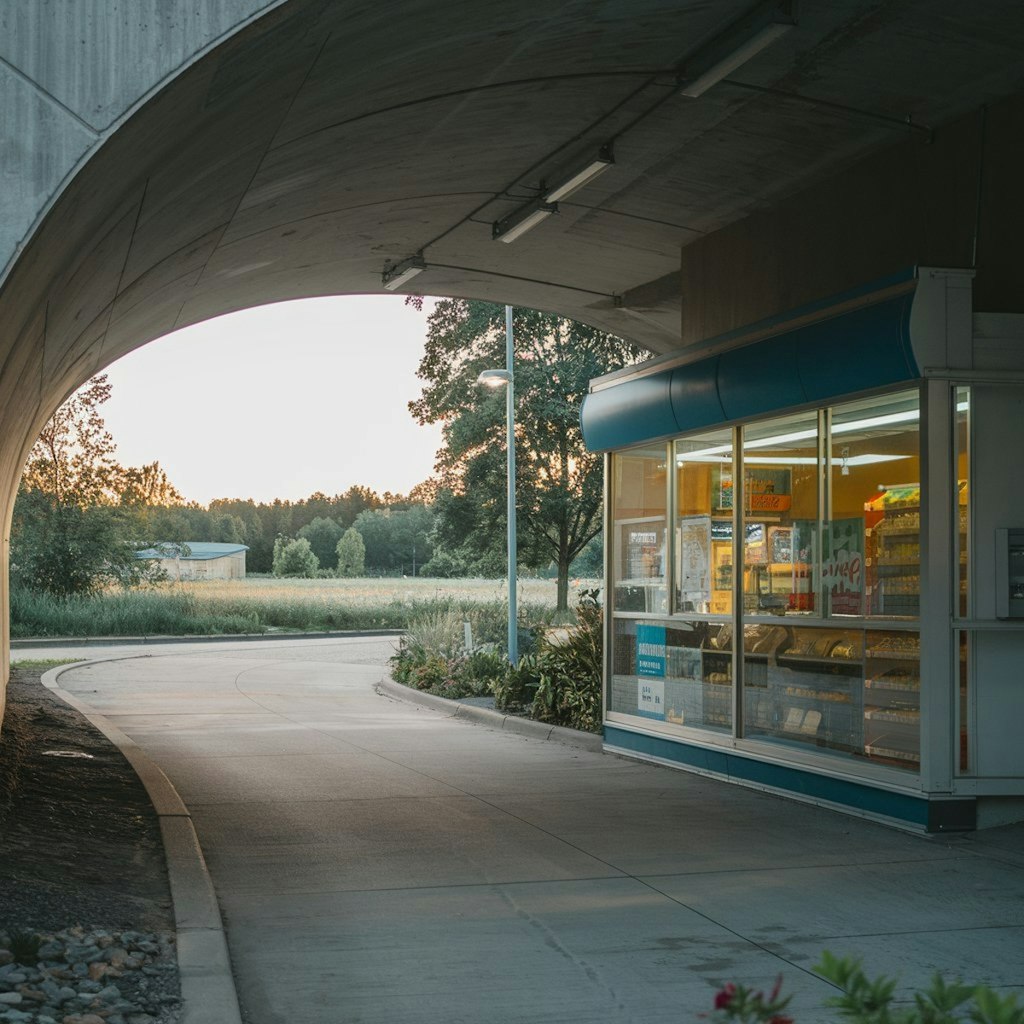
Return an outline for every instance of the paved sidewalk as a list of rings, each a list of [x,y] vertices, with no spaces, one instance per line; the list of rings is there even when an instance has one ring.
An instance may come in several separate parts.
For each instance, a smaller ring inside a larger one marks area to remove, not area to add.
[[[862,956],[869,971],[902,974],[902,993],[941,970],[1000,987],[1024,989],[1024,828],[1014,827],[969,837],[924,838],[668,769],[516,736],[375,693],[392,642],[360,639],[144,649],[151,656],[71,669],[59,684],[110,718],[165,770],[191,811],[222,905],[243,1009],[252,1024],[508,1024],[696,1021],[725,980],[767,986],[782,972],[798,1024],[836,1019],[821,1003],[832,990],[810,970],[822,949]]]

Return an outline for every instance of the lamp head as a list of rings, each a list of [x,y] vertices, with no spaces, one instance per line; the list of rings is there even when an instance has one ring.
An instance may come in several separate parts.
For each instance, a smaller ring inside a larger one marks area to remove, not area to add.
[[[503,369],[489,369],[481,372],[477,379],[477,383],[483,385],[493,388],[496,388],[509,383],[512,381],[512,375],[510,371]]]

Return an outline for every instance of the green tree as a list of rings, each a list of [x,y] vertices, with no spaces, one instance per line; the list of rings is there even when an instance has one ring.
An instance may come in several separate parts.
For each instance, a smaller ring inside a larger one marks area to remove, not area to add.
[[[602,458],[585,450],[579,426],[579,409],[590,379],[635,361],[645,353],[617,337],[568,319],[521,308],[514,312],[518,542],[525,564],[557,564],[557,607],[567,608],[569,565],[601,528],[602,490]],[[409,404],[411,412],[421,424],[443,423],[443,443],[435,465],[447,498],[439,503],[437,535],[449,548],[476,548],[481,555],[493,551],[506,531],[505,400],[503,392],[486,392],[475,383],[481,370],[505,365],[504,308],[483,302],[455,299],[439,301],[428,319],[428,337],[418,373],[424,385],[420,399]]]
[[[164,507],[180,505],[184,503],[182,496],[172,484],[157,460],[141,467],[128,467],[121,470],[116,482],[119,504],[148,507]]]
[[[62,505],[75,504],[82,506],[111,503],[123,471],[114,458],[116,445],[99,411],[101,405],[109,399],[112,389],[105,373],[93,378],[59,407],[43,427],[29,454],[23,474],[22,487],[25,491],[37,490],[49,495]]]
[[[148,546],[143,538],[147,518],[138,503],[145,500],[173,502],[182,500],[157,463],[126,471],[114,458],[116,447],[99,410],[112,394],[106,375],[95,377],[58,408],[42,430],[28,457],[14,511],[11,536],[11,577],[14,584],[63,596],[90,592],[112,583],[129,586],[164,576],[155,563],[135,558],[135,548]]]
[[[572,564],[571,571],[574,575],[592,579],[599,579],[603,576],[604,562],[604,554],[603,535],[599,532],[586,546]]]
[[[84,505],[61,500],[37,488],[19,494],[12,529],[10,574],[13,585],[63,596],[90,593],[112,584],[128,587],[167,578],[156,561],[137,559],[134,546],[129,540],[133,524],[125,510],[107,505]]]
[[[206,516],[208,523],[204,532],[205,538],[213,542],[222,543],[244,544],[246,540],[246,524],[240,517],[225,513]]]
[[[273,575],[281,577],[314,577],[319,569],[319,563],[310,546],[309,541],[304,538],[291,539],[280,537],[275,541],[273,561]]]
[[[414,505],[404,509],[387,508],[363,511],[356,518],[354,526],[362,536],[365,545],[367,567],[379,572],[401,572],[412,575],[433,555],[431,536],[433,526],[433,514],[425,505]]]
[[[336,545],[337,573],[338,577],[358,577],[365,574],[365,547],[362,536],[354,526],[347,529]]]
[[[337,566],[337,546],[342,537],[344,531],[337,521],[329,517],[318,516],[297,531],[297,536],[308,541],[322,568],[332,570]]]

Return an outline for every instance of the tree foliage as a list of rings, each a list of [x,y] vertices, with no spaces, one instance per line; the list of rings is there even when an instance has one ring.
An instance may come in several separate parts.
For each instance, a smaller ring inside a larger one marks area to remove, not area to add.
[[[109,584],[132,586],[165,578],[157,562],[137,559],[134,546],[130,541],[133,525],[122,509],[105,505],[82,506],[74,502],[58,500],[55,496],[38,489],[20,494],[12,534],[10,574],[13,585],[63,596],[91,593]]]
[[[555,563],[558,573],[558,607],[567,607],[569,565],[601,528],[602,492],[602,458],[585,450],[579,426],[579,409],[590,379],[638,360],[643,354],[639,348],[604,332],[551,314],[517,308],[514,313],[515,354],[517,539],[524,564]],[[428,336],[418,375],[424,384],[421,397],[409,406],[419,423],[443,423],[443,443],[435,465],[440,478],[436,537],[447,547],[461,548],[469,560],[478,560],[500,548],[506,520],[505,396],[477,386],[480,371],[505,365],[504,308],[487,303],[455,299],[439,301],[428,319]]]
[[[350,527],[336,544],[337,576],[350,578],[363,576],[365,572],[365,546],[361,535],[355,527]]]
[[[62,596],[86,593],[113,583],[129,586],[163,577],[157,563],[137,560],[134,549],[147,545],[142,532],[146,517],[135,514],[135,506],[171,505],[182,499],[157,462],[138,468],[120,466],[115,459],[116,446],[99,410],[109,397],[112,390],[105,374],[95,377],[58,408],[42,430],[27,459],[13,517],[11,541],[11,576],[13,584]]]
[[[166,507],[184,504],[184,499],[168,478],[157,460],[141,467],[119,468],[116,487],[120,504],[142,507]]]
[[[121,470],[114,459],[116,445],[106,426],[98,408],[110,398],[112,388],[104,374],[92,379],[58,408],[44,426],[28,457],[23,474],[22,486],[25,491],[37,490],[49,495],[60,505],[76,504],[81,506],[110,503],[116,490]]]
[[[319,569],[319,563],[307,539],[303,538],[289,539],[280,536],[275,543],[273,559],[273,575],[281,577],[315,577]]]
[[[334,519],[324,516],[318,516],[298,530],[297,537],[307,539],[322,568],[333,570],[337,564],[337,546],[344,532],[339,523]]]
[[[367,568],[382,573],[401,572],[407,575],[415,575],[420,567],[431,559],[433,552],[431,538],[434,522],[433,512],[424,505],[413,504],[406,508],[388,508],[363,511],[357,516],[354,525],[361,535],[365,546],[365,563]]]

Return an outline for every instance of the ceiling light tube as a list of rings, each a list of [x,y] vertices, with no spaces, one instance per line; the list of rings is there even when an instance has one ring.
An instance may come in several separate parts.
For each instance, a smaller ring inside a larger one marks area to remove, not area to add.
[[[771,2],[758,8],[726,29],[682,65],[679,75],[682,95],[694,98],[698,97],[795,27],[795,20],[788,9],[790,5]]]
[[[396,290],[412,278],[427,269],[425,261],[421,254],[417,254],[390,267],[386,267],[382,275],[382,284],[385,289],[392,291]]]
[[[599,151],[596,157],[561,183],[554,186],[544,193],[544,200],[548,203],[555,203],[564,199],[593,180],[615,162],[611,145],[604,145]]]
[[[819,461],[816,457],[806,456],[788,456],[783,454],[776,456],[744,456],[744,464],[775,465],[793,465],[816,466]],[[833,457],[833,464],[843,463],[848,466],[857,466],[896,461],[913,457],[909,455],[894,455],[866,453],[844,458]],[[728,464],[732,462],[732,457],[728,455],[677,455],[677,466],[689,463],[713,463]]]
[[[542,200],[537,200],[521,208],[506,218],[493,224],[492,231],[492,239],[510,243],[534,227],[550,215],[558,212],[557,204],[547,203]]]

